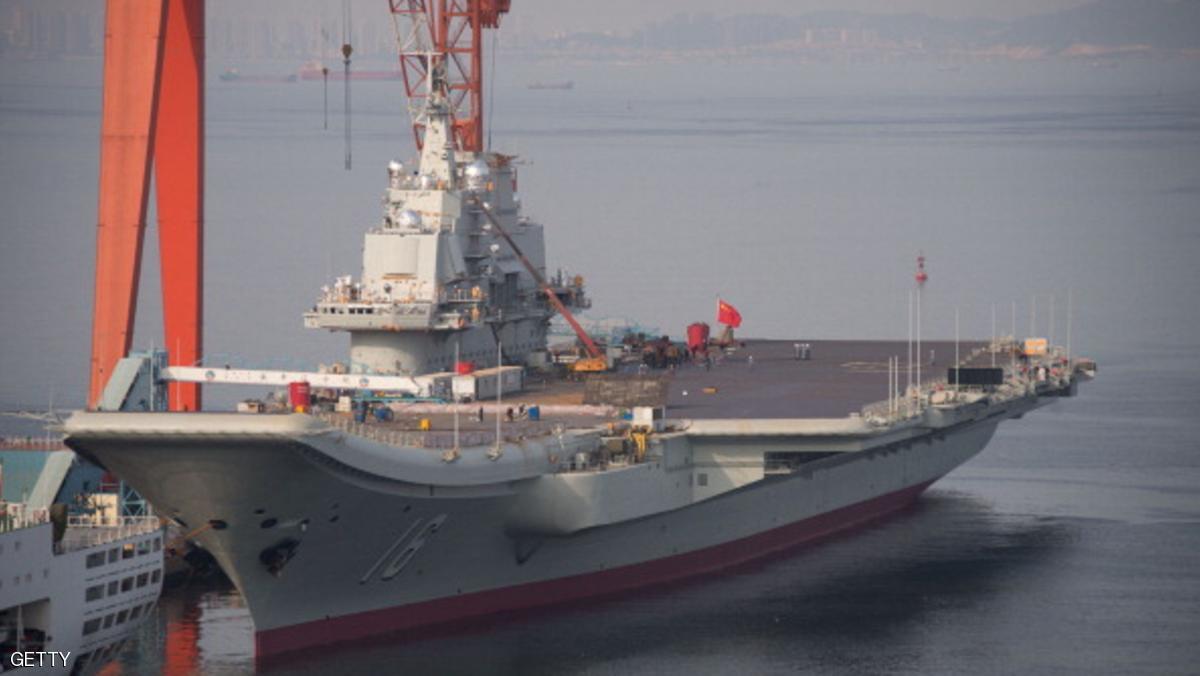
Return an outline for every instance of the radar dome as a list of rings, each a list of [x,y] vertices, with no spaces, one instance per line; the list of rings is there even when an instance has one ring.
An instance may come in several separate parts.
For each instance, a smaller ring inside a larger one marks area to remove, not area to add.
[[[477,159],[466,167],[464,171],[466,176],[469,178],[475,178],[486,177],[490,175],[490,169],[487,163],[481,159]]]
[[[401,227],[420,227],[422,220],[420,214],[412,209],[406,209],[401,211],[398,217],[398,222]]]
[[[481,159],[477,159],[464,169],[464,175],[468,188],[472,190],[480,190],[484,188],[490,175],[490,169],[485,161]]]

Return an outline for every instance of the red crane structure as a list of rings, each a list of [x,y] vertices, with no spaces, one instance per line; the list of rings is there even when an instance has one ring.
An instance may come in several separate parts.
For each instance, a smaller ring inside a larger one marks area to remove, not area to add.
[[[512,0],[388,0],[396,22],[400,47],[400,63],[417,149],[423,145],[423,127],[419,122],[419,114],[428,97],[431,75],[439,68],[443,69],[452,118],[455,144],[458,150],[477,152],[484,150],[483,46],[482,41],[484,28],[498,28],[501,15],[509,11]]]
[[[165,336],[171,364],[195,364],[202,352],[205,4],[203,0],[107,0],[106,7],[97,236],[89,406],[95,408],[117,361],[127,354],[131,346],[152,169],[156,188]],[[198,384],[170,383],[169,401],[173,410],[198,410],[201,402]]]

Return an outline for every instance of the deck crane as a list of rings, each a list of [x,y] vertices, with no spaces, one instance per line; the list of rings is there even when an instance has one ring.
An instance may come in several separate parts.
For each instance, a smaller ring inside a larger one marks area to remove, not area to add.
[[[608,369],[607,359],[595,342],[579,323],[557,294],[554,289],[540,272],[524,254],[491,211],[490,207],[477,196],[471,196],[468,201],[478,208],[498,234],[503,238],[532,277],[551,304],[563,317],[571,327],[583,345],[588,357],[579,359],[572,366],[572,370],[577,373],[589,373],[602,372]]]

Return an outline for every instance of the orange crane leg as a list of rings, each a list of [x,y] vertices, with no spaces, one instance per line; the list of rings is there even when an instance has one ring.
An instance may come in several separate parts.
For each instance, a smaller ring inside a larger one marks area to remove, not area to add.
[[[158,100],[157,85],[162,55],[162,35],[166,13],[165,2],[147,2],[143,0],[108,0],[106,13],[104,79],[102,111],[97,244],[89,406],[95,407],[117,361],[128,353],[131,342],[153,147],[153,127]]]
[[[107,0],[98,229],[89,406],[95,408],[116,362],[127,354],[131,346],[152,165],[155,170],[159,223],[165,340],[172,364],[195,364],[202,355],[204,87],[204,0]],[[172,410],[198,410],[201,402],[198,384],[171,384],[168,399]]]
[[[165,0],[168,7],[154,143],[154,163],[160,250],[165,345],[172,365],[194,366],[202,356],[204,133],[204,0]],[[195,383],[169,383],[168,401],[171,410],[200,410],[200,386]]]

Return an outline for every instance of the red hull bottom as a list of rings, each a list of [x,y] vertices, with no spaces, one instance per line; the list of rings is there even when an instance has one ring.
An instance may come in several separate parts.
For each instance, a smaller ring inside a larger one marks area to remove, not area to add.
[[[371,611],[256,632],[256,656],[261,660],[304,649],[412,630],[465,624],[498,613],[569,604],[587,599],[612,596],[651,585],[659,585],[713,573],[776,554],[864,524],[901,509],[915,500],[934,481],[930,481],[741,539],[687,553],[602,571]]]

